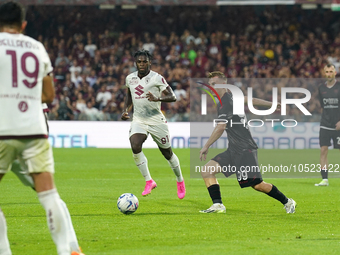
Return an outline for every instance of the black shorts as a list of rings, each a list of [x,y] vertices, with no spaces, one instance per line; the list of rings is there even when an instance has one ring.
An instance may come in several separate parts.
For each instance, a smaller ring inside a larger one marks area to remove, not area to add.
[[[333,143],[334,148],[339,149],[340,149],[340,131],[338,130],[330,130],[322,128],[320,128],[319,135],[319,141],[320,147],[325,146],[331,146],[331,141],[332,139]]]
[[[257,150],[252,150],[248,149],[243,151],[241,154],[232,152],[229,149],[224,152],[219,154],[211,159],[217,162],[221,166],[221,170],[223,174],[227,177],[231,176],[232,174],[236,174],[240,187],[243,188],[253,186],[258,184],[263,181],[262,176],[260,170],[258,166],[257,154]]]

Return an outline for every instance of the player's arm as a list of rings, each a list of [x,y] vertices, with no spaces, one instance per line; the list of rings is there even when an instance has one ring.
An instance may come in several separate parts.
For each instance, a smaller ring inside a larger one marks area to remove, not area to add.
[[[270,107],[272,106],[272,102],[264,100],[257,98],[253,98],[252,101],[253,106],[259,106]],[[248,98],[246,95],[244,98],[244,102],[245,104],[248,103]]]
[[[161,96],[159,97],[154,96],[150,91],[146,94],[146,98],[147,97],[149,101],[158,102],[156,101],[167,102],[174,102],[176,101],[176,97],[173,91],[170,86],[167,86],[165,90],[163,90]]]
[[[320,90],[321,87],[319,87],[318,90],[318,99],[320,103],[322,110],[324,108],[323,99],[322,98],[322,94]]]
[[[124,105],[123,112],[121,116],[121,119],[124,120],[130,119],[130,117],[128,115],[129,110],[132,105],[132,99],[130,90],[128,87],[127,92],[125,99]]]
[[[336,124],[336,126],[335,126],[337,131],[339,131],[340,129],[340,122],[339,120]]]
[[[253,106],[261,106],[270,108],[272,106],[272,102],[264,100],[257,98],[253,98],[252,101]],[[244,102],[245,104],[248,103],[248,98],[246,95],[244,98]],[[279,102],[277,105],[278,110],[279,108],[280,110],[281,105]]]
[[[47,75],[43,78],[42,101],[42,103],[46,103],[48,104],[53,102],[55,96],[55,92],[53,80],[53,75],[51,74]]]
[[[338,132],[340,130],[340,92],[338,92],[338,120],[339,120],[336,124],[335,127]]]
[[[226,127],[226,123],[224,122],[222,123],[218,123],[215,127],[211,135],[206,143],[202,149],[201,149],[200,154],[200,158],[201,162],[203,160],[205,161],[208,153],[209,147],[216,141],[221,137]]]

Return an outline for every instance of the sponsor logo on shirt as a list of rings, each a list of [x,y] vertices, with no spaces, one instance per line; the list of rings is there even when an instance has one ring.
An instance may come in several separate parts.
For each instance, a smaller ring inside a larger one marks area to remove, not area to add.
[[[139,96],[140,96],[144,93],[143,88],[144,90],[144,87],[140,85],[138,85],[135,89],[135,93]]]
[[[132,77],[132,79],[130,81],[130,85],[137,85],[138,84],[138,80],[137,77]]]
[[[337,106],[338,102],[338,98],[323,98],[323,103],[326,104],[336,104]]]

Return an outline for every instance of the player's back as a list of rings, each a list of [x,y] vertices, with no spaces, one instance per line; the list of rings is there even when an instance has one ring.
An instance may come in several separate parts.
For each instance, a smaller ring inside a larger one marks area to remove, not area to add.
[[[47,137],[47,130],[43,114],[41,101],[42,87],[42,82],[44,77],[53,70],[48,56],[45,49],[41,43],[27,36],[20,34],[0,33],[0,110],[0,139],[23,138],[31,138]]]

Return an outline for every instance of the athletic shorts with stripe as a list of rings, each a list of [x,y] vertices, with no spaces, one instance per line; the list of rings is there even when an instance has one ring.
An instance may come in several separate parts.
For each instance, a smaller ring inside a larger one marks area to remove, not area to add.
[[[170,138],[170,136],[167,123],[162,123],[155,125],[149,125],[138,122],[131,121],[131,126],[129,132],[129,137],[130,137],[134,134],[139,133],[144,134],[147,136],[150,134],[153,139],[157,144],[160,148],[165,149],[171,147]]]
[[[29,173],[36,173],[47,172],[54,173],[54,162],[52,149],[48,139],[40,138],[42,139],[14,139],[0,140],[0,173],[4,174],[10,170],[14,160],[19,159],[20,163],[25,170]]]

